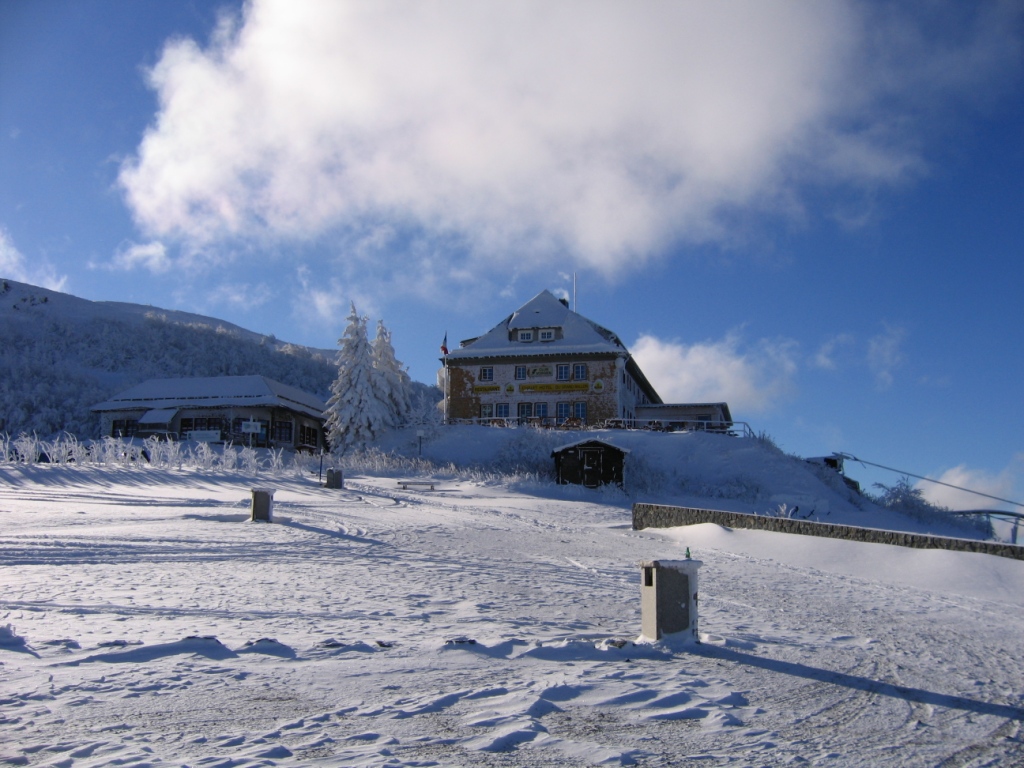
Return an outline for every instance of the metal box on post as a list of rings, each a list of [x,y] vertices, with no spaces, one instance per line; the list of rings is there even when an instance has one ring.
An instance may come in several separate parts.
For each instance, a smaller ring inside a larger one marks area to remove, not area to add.
[[[251,520],[255,521],[272,522],[272,514],[274,490],[268,489],[252,489]]]
[[[329,489],[340,489],[344,487],[343,474],[341,469],[327,468],[326,475],[325,487]]]
[[[656,641],[667,635],[671,635],[680,640],[699,643],[698,626],[698,569],[704,564],[700,561],[688,559],[684,560],[658,560],[641,562],[641,601],[642,637]]]

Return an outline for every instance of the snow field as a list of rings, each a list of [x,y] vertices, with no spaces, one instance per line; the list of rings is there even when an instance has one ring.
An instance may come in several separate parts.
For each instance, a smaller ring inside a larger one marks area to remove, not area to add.
[[[341,492],[293,476],[252,479],[195,471],[9,465],[0,472],[0,765],[419,766],[675,765],[680,764],[909,766],[1022,764],[1024,563],[965,553],[935,553],[705,526],[634,533],[625,497],[522,493],[497,484],[440,481],[436,492],[397,489],[394,477],[351,476]],[[634,644],[640,625],[638,560],[679,557],[686,545],[701,561],[701,647]],[[248,522],[251,487],[276,487],[273,525]]]

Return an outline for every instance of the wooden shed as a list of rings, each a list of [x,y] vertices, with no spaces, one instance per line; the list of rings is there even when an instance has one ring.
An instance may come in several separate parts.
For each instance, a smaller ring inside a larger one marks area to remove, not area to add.
[[[624,485],[624,463],[627,450],[598,439],[586,439],[555,449],[551,454],[555,461],[555,470],[558,484],[579,484],[592,489],[607,484]]]

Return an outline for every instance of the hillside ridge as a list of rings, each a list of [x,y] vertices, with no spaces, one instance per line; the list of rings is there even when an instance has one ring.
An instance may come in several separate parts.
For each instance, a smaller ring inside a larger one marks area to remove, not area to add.
[[[281,341],[216,318],[141,304],[90,300],[9,279],[0,279],[0,328],[7,343],[0,349],[0,433],[36,432],[42,436],[67,431],[85,437],[95,437],[98,421],[88,408],[119,391],[150,378],[259,374],[325,397],[337,372],[333,352]]]

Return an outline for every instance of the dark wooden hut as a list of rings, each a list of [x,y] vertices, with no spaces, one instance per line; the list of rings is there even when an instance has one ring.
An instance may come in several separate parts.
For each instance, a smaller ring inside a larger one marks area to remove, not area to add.
[[[556,480],[561,484],[578,484],[592,488],[607,484],[613,484],[623,487],[624,481],[624,461],[627,450],[597,439],[587,439],[555,449],[551,454],[555,461]]]

